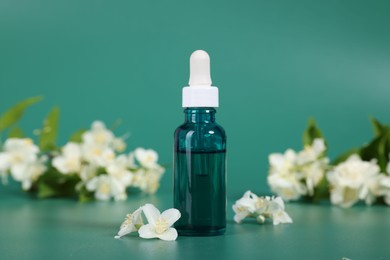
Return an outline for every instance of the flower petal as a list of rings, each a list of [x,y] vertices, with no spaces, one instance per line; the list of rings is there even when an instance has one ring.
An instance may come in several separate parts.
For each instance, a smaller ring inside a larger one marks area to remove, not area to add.
[[[284,210],[285,207],[284,202],[281,197],[277,196],[279,197],[274,198],[273,201],[274,202],[278,205],[279,205],[280,209],[283,210]]]
[[[273,200],[274,201],[270,201],[267,208],[266,212],[270,214],[273,214],[278,212],[282,210],[284,210],[284,208],[281,208],[281,206],[277,201]]]
[[[131,223],[131,224],[126,225],[122,225],[117,235],[118,236],[115,236],[116,239],[121,238],[121,237],[137,230],[136,229],[134,226],[135,225]]]
[[[281,223],[291,223],[293,222],[290,216],[284,211],[280,211],[274,214],[273,215],[273,225],[277,225]]]
[[[135,226],[136,225],[143,225],[143,221],[141,213],[142,213],[142,207],[139,208],[135,211],[134,212],[132,215],[132,220]]]
[[[155,226],[155,222],[156,222],[160,215],[160,213],[159,211],[154,205],[150,204],[145,204],[143,207],[143,211],[148,221],[151,225]]]
[[[157,235],[152,225],[150,224],[149,224],[142,226],[139,230],[139,236],[142,238],[148,239],[157,237]]]
[[[243,221],[242,220],[246,218],[249,214],[249,212],[247,212],[241,211],[243,212],[238,212],[238,213],[234,215],[234,221],[239,224]]]
[[[25,179],[27,180],[23,180],[22,183],[22,189],[25,190],[25,191],[30,189],[32,184],[31,180]]]
[[[89,191],[93,191],[97,189],[98,179],[98,177],[94,177],[94,178],[87,182],[86,187],[87,190]]]
[[[157,237],[162,240],[169,241],[173,241],[177,239],[178,235],[177,230],[174,228],[169,228],[169,229],[164,232],[165,233],[159,234],[158,233]]]
[[[250,198],[251,192],[250,190],[249,190],[245,192],[243,196],[243,198]]]
[[[9,165],[9,157],[7,153],[3,152],[1,153],[0,154],[0,171],[6,171],[8,169]]]
[[[235,202],[237,203],[236,204],[242,207],[247,208],[245,209],[252,213],[256,210],[256,208],[255,203],[256,205],[256,200],[249,198],[244,198],[244,197]]]
[[[181,216],[181,215],[180,211],[174,208],[170,208],[172,209],[165,210],[161,215],[161,217],[165,219],[167,221],[168,225],[168,226],[172,226],[172,224],[176,222]]]

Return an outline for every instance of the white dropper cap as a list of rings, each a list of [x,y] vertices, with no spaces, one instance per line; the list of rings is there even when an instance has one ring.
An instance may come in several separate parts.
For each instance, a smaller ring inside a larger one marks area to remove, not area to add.
[[[219,107],[218,88],[210,85],[212,84],[210,74],[210,58],[206,51],[198,50],[193,52],[190,58],[190,73],[189,86],[184,87],[182,93],[182,107]]]

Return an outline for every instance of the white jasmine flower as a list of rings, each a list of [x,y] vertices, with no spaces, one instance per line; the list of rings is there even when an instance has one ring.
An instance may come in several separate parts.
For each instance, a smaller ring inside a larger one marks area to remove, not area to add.
[[[106,175],[100,175],[93,178],[89,181],[87,182],[86,187],[88,191],[92,191],[95,193],[95,197],[97,200],[101,200],[106,201],[112,198],[112,197],[116,200],[125,200],[127,196],[125,190],[125,186],[110,176]]]
[[[111,131],[107,129],[104,123],[100,121],[94,121],[92,124],[91,130],[84,133],[82,137],[83,141],[83,143],[95,146],[106,147],[107,147],[111,144],[114,139],[114,135]]]
[[[135,212],[131,214],[127,214],[125,220],[121,225],[117,235],[114,237],[117,238],[117,239],[122,237],[123,236],[133,232],[138,231],[141,226],[143,225],[143,221],[141,213],[142,213],[142,207],[141,207],[135,211]]]
[[[321,158],[326,150],[324,139],[316,138],[310,146],[305,146],[304,150],[299,152],[297,158],[297,167],[299,171],[303,176],[303,179],[306,185],[307,190],[307,194],[310,196],[314,195],[314,188],[320,183],[323,178],[325,174],[326,169],[329,163],[329,159],[325,157]]]
[[[112,147],[115,151],[120,152],[121,152],[125,151],[126,147],[126,144],[122,138],[114,138],[112,142]]]
[[[286,175],[290,175],[293,171],[296,163],[297,157],[297,156],[296,152],[290,149],[289,149],[283,154],[275,153],[269,155],[270,170],[270,174]]]
[[[383,196],[384,200],[386,204],[390,205],[390,176],[387,174],[380,174],[370,179],[368,182],[366,186],[368,188],[364,188],[361,192],[361,194],[365,195],[365,193],[368,193],[366,197],[366,204],[370,205],[375,201],[377,197]]]
[[[281,197],[278,197],[271,199],[269,202],[267,210],[267,213],[272,215],[273,225],[277,225],[281,223],[291,223],[293,222],[291,218],[285,211],[285,206],[283,201]]]
[[[31,139],[26,138],[20,139],[22,138],[10,138],[5,141],[4,148],[4,152],[0,153],[0,163],[2,170],[10,169],[12,173],[14,170],[22,165],[35,162],[37,159],[37,155],[39,152],[39,148],[33,143]]]
[[[39,176],[40,176],[45,172],[47,168],[45,164],[47,160],[47,156],[43,156],[37,160],[36,161],[23,164],[19,164],[14,166],[13,171],[11,171],[11,174],[13,178],[17,181],[21,182],[23,190],[29,190],[31,187],[33,182],[37,180]]]
[[[90,163],[95,164],[101,167],[106,167],[115,160],[115,156],[114,150],[121,152],[126,148],[126,144],[124,142],[122,138],[115,138],[114,134],[109,130],[108,130],[103,122],[99,121],[94,121],[92,124],[91,130],[84,133],[82,137],[83,141],[82,146],[82,153],[83,157],[86,161]]]
[[[9,155],[5,152],[1,152],[0,155],[0,172],[4,172],[8,171],[9,167]]]
[[[298,164],[301,165],[317,160],[317,158],[321,156],[326,149],[325,143],[323,139],[317,138],[313,141],[312,145],[305,146],[304,150],[298,153],[297,160]]]
[[[46,157],[38,158],[39,148],[33,143],[31,139],[23,138],[10,138],[5,141],[4,147],[4,151],[0,155],[0,171],[4,183],[6,176],[6,172],[10,171],[13,178],[17,181],[22,182],[22,188],[26,190],[30,189],[33,181],[37,180],[40,175],[46,170],[45,161],[46,163]]]
[[[153,238],[157,238],[168,241],[176,240],[178,234],[175,228],[170,227],[181,217],[180,212],[176,209],[172,208],[165,211],[160,214],[160,211],[156,207],[151,204],[147,204],[143,207],[143,211],[148,221],[148,224],[143,226],[139,229],[139,233],[140,237],[148,239]]]
[[[373,199],[366,196],[371,196],[369,191],[372,190],[374,177],[376,179],[380,171],[379,167],[375,161],[368,162],[366,161],[362,161],[360,157],[356,155],[351,155],[345,162],[341,163],[328,173],[327,177],[332,187],[331,192],[331,203],[344,207],[349,207],[356,203],[360,199],[367,200],[368,204]]]
[[[80,176],[81,180],[85,182],[90,180],[96,176],[97,174],[98,168],[96,165],[92,164],[84,164],[86,165],[82,165],[80,172]]]
[[[298,153],[290,149],[286,150],[285,154],[272,154],[269,156],[270,170],[268,181],[272,191],[279,195],[285,200],[296,200],[303,196],[313,196],[315,188],[318,186],[323,179],[329,163],[329,159],[323,156],[326,149],[325,143],[323,139],[318,138],[314,140],[312,145],[308,146]]]
[[[268,214],[268,210],[269,202],[271,199],[271,197],[267,196],[263,197],[258,197],[255,205],[256,207],[255,213],[261,215],[266,215]]]
[[[301,196],[306,194],[306,189],[304,185],[301,181],[302,175],[301,177],[297,171],[296,173],[296,165],[297,155],[294,150],[288,149],[284,154],[280,154],[276,153],[269,156],[270,169],[270,173],[268,177],[268,183],[270,186],[272,191],[281,196],[286,200],[293,200],[297,199]]]
[[[306,195],[307,191],[307,190],[304,184],[298,179],[296,174],[292,173],[293,174],[272,174],[268,176],[268,183],[270,186],[272,191],[280,196],[285,200],[289,201],[290,200],[294,200],[299,199],[302,195]]]
[[[54,158],[52,162],[53,166],[60,172],[64,174],[75,173],[76,173],[80,172],[81,166],[81,161],[82,163],[81,156],[82,154],[80,145],[76,143],[68,142],[62,149],[62,153],[61,155]]]
[[[160,182],[161,177],[165,170],[164,168],[158,165],[155,165],[155,167],[151,169],[138,169],[134,174],[132,185],[135,187],[137,187],[143,191],[148,193],[150,194],[154,194],[157,190],[159,188]]]
[[[131,184],[133,177],[133,173],[128,170],[127,167],[128,163],[126,155],[119,155],[113,162],[108,165],[107,170],[108,175],[112,176],[113,177],[121,183],[126,186],[128,186]]]
[[[139,147],[141,148],[137,148],[134,152],[135,159],[144,167],[149,168],[154,168],[157,163],[158,159],[158,153],[151,149],[146,149]]]
[[[135,162],[135,157],[134,152],[130,152],[132,153],[129,153],[128,158],[128,167],[132,169],[137,168],[137,166]]]
[[[82,148],[83,154],[84,157],[87,162],[98,165],[98,166],[105,167],[111,163],[115,158],[115,154],[113,150],[112,149],[108,147],[104,147],[95,145],[83,144]]]
[[[328,166],[329,160],[328,158],[322,158],[314,161],[301,167],[300,171],[301,171],[304,177],[305,182],[308,195],[312,196],[313,194],[314,196],[314,189],[321,181],[324,177],[327,166]]]
[[[160,186],[160,177],[159,172],[153,171],[147,171],[145,176],[148,176],[144,178],[143,185],[141,186],[141,190],[147,193],[152,194],[156,193],[158,189]]]
[[[235,213],[234,220],[237,223],[241,223],[243,219],[247,217],[251,217],[255,218],[258,223],[264,223],[267,217],[272,219],[275,226],[281,223],[292,223],[292,219],[290,217],[285,211],[285,206],[283,201],[281,197],[260,197],[250,191],[244,193],[242,198],[236,201],[237,202],[233,205],[233,209]]]
[[[382,177],[379,181],[379,195],[384,196],[384,200],[387,205],[390,205],[390,176],[386,175],[387,176],[382,175]]]
[[[256,204],[258,199],[257,195],[248,190],[249,191],[245,192],[242,198],[236,201],[236,202],[233,206],[233,211],[235,212],[234,221],[237,223],[241,223],[243,219],[249,216],[255,212],[257,208],[256,209]]]
[[[7,176],[7,172],[9,167],[8,157],[7,153],[3,152],[1,153],[0,154],[0,176],[2,184],[7,184],[8,182]]]

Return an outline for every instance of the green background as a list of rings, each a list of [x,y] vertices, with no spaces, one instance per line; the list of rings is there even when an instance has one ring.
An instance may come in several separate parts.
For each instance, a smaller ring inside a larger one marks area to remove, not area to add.
[[[21,124],[28,134],[39,127],[52,105],[61,106],[59,143],[64,144],[73,131],[90,125],[93,120],[100,119],[111,125],[118,117],[124,121],[116,134],[130,133],[129,149],[144,146],[158,151],[161,163],[172,163],[173,130],[184,120],[181,105],[181,88],[188,83],[188,61],[192,51],[203,48],[211,55],[213,83],[220,88],[220,106],[216,117],[228,133],[228,207],[247,189],[263,194],[269,192],[266,182],[268,153],[301,148],[301,135],[309,117],[314,115],[328,140],[330,158],[347,149],[365,143],[373,136],[368,119],[370,114],[385,122],[390,122],[389,106],[390,86],[390,1],[302,1],[220,1],[200,0],[194,1],[66,0],[0,0],[0,112],[23,98],[44,94],[44,101],[28,110]],[[269,259],[340,259],[343,255],[355,259],[383,259],[387,254],[389,213],[386,207],[371,207],[360,206],[347,210],[321,205],[289,204],[288,210],[295,224],[254,228],[253,224],[233,225],[231,209],[228,216],[228,235],[215,238],[179,238],[178,243],[151,242],[132,237],[117,241],[112,238],[126,212],[150,201],[162,209],[171,207],[172,168],[168,168],[160,191],[153,197],[140,195],[122,203],[92,203],[83,205],[67,200],[32,200],[12,186],[0,188],[0,250],[5,259],[41,259],[100,258],[155,257],[182,258],[191,256],[195,259],[219,257],[232,259],[264,256]]]
[[[360,146],[372,137],[368,117],[372,115],[385,122],[390,122],[389,106],[390,86],[390,1],[186,1],[72,0],[68,1],[38,0],[0,0],[0,112],[23,98],[40,94],[45,96],[44,102],[30,109],[22,123],[28,133],[41,126],[41,121],[52,106],[59,105],[62,110],[60,124],[60,144],[64,144],[72,132],[82,127],[88,127],[93,120],[100,119],[110,125],[118,118],[124,121],[117,134],[131,133],[128,143],[130,149],[140,146],[156,149],[160,155],[160,162],[172,164],[173,131],[184,119],[181,106],[181,88],[188,83],[189,57],[193,50],[202,49],[208,51],[211,57],[213,83],[220,88],[220,107],[216,118],[227,131],[229,159],[228,164],[229,190],[238,194],[247,189],[266,193],[267,157],[270,152],[282,152],[288,148],[300,149],[302,132],[309,117],[314,115],[328,140],[331,158],[352,146]],[[164,178],[164,187],[171,188],[171,167]]]

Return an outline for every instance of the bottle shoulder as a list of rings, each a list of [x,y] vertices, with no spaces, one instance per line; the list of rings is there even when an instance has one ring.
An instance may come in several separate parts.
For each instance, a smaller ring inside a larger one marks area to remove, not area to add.
[[[216,123],[183,123],[183,124],[177,127],[175,131],[174,135],[181,135],[189,133],[187,132],[192,132],[205,133],[207,132],[216,135],[222,136],[226,136],[226,132],[222,126]]]
[[[226,137],[225,130],[219,125],[215,123],[186,123],[179,126],[176,130],[174,134],[174,140],[175,150],[177,151],[190,149],[194,151],[226,151]]]
[[[219,131],[221,135],[227,136],[226,135],[226,133],[224,128],[220,125],[216,123],[215,125],[215,129]]]

